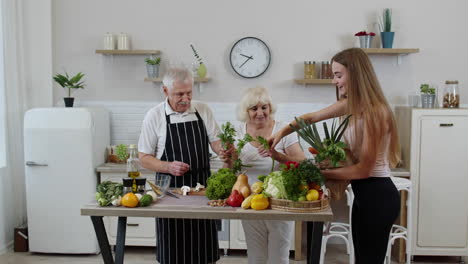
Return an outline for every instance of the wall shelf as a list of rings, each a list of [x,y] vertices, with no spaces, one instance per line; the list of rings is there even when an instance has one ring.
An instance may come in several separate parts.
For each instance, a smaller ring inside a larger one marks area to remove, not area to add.
[[[369,54],[373,54],[392,55],[407,55],[413,53],[418,53],[419,51],[419,49],[415,48],[401,49],[385,48],[364,48],[362,49],[365,53]]]
[[[294,81],[298,84],[306,85],[307,84],[324,84],[324,85],[328,84],[332,84],[332,79],[295,79]]]
[[[161,53],[159,50],[96,50],[95,52],[96,54],[109,55],[157,55]]]
[[[197,76],[195,79],[194,77],[194,82],[197,83],[206,83],[210,81],[212,79],[207,77],[203,78],[198,78]],[[162,83],[162,78],[145,78],[144,80],[145,82],[149,82]]]

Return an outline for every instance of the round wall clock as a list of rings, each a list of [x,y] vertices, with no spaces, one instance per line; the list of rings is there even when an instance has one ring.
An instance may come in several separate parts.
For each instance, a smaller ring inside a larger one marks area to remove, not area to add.
[[[247,78],[254,78],[259,76],[263,74],[268,68],[270,64],[271,60],[271,54],[269,49],[265,42],[257,38],[253,37],[246,37],[237,41],[233,46],[230,53],[230,62],[231,66],[236,73],[241,76]]]

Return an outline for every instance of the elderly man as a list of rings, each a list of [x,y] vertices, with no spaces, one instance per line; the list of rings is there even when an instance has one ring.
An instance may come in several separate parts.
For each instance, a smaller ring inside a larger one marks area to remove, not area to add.
[[[210,176],[209,151],[209,146],[219,155],[223,156],[223,151],[218,137],[219,128],[208,106],[200,102],[191,102],[192,94],[193,78],[191,72],[185,69],[173,68],[167,71],[163,78],[163,91],[167,98],[164,102],[149,110],[144,119],[138,146],[141,163],[143,167],[155,171],[157,175],[168,175],[172,176],[171,187],[179,188],[184,185],[195,187],[198,182],[206,186],[206,179]],[[193,219],[166,219],[156,218],[157,244],[157,259],[161,264],[172,263],[215,263],[219,258],[218,238],[215,220]]]

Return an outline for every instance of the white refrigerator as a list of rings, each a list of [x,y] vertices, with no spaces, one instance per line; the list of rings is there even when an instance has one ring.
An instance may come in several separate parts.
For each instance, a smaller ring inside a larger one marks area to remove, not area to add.
[[[95,167],[105,162],[106,148],[110,143],[110,127],[108,111],[100,108],[37,108],[26,112],[24,120],[24,144],[26,183],[27,212],[29,239],[29,248],[31,252],[85,254],[99,253],[99,248],[90,217],[80,215],[80,207],[94,200],[96,189],[97,177]]]

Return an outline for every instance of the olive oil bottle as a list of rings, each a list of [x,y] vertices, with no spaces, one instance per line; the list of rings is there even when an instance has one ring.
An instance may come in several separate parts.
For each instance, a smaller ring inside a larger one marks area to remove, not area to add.
[[[137,149],[136,145],[132,144],[129,147],[129,157],[127,160],[127,171],[128,177],[132,178],[133,179],[132,188],[132,192],[136,194],[137,190],[136,178],[140,177],[140,162],[138,156]]]

